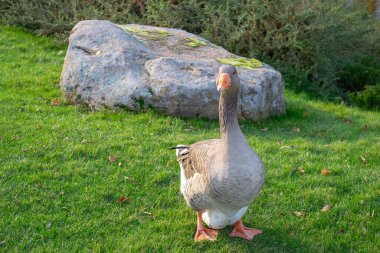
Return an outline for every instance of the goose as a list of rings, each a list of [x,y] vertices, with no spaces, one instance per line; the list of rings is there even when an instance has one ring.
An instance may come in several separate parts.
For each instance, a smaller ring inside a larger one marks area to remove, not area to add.
[[[265,180],[265,169],[262,160],[252,149],[245,138],[238,123],[237,104],[240,82],[236,67],[229,65],[222,65],[219,70],[216,80],[217,89],[220,94],[219,109],[220,139],[212,139],[198,142],[188,146],[180,145],[175,146],[177,160],[180,166],[181,182],[180,190],[189,206],[197,212],[197,229],[194,237],[195,241],[209,240],[213,241],[217,239],[218,230],[228,225],[232,226],[234,230],[230,233],[230,237],[238,237],[250,240],[263,231],[257,229],[245,227],[242,222],[242,217],[246,212],[249,205],[259,193]],[[202,219],[208,227],[203,226]]]

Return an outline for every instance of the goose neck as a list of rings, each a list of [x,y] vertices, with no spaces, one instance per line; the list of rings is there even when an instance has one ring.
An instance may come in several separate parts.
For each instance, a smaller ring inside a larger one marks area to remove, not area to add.
[[[219,121],[220,125],[221,137],[223,139],[229,139],[229,137],[232,137],[237,134],[241,133],[241,131],[238,123],[237,108],[237,95],[235,96],[230,96],[232,95],[222,93],[220,96],[219,107]]]

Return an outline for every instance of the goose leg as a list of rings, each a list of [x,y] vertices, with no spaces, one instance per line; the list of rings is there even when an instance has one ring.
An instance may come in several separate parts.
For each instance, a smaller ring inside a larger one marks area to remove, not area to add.
[[[231,237],[238,237],[249,240],[252,240],[254,236],[255,236],[262,233],[262,231],[257,229],[245,227],[243,224],[241,219],[238,221],[233,225],[234,227],[233,231],[230,234]]]
[[[214,241],[217,239],[218,231],[216,230],[205,228],[202,223],[202,213],[198,211],[197,214],[197,230],[194,238],[196,242],[197,241],[208,240]]]

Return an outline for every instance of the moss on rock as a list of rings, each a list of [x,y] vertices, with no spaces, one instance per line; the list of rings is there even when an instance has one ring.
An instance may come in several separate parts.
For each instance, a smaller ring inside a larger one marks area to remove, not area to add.
[[[217,58],[217,61],[221,62],[221,63],[235,66],[245,68],[254,70],[254,69],[262,67],[264,65],[258,60],[253,58],[235,57],[231,57],[227,58]]]
[[[186,42],[188,42],[184,45],[191,47],[196,48],[200,46],[206,46],[206,43],[197,39],[198,38],[189,37],[191,38],[186,38]]]
[[[127,27],[122,29],[133,34],[137,36],[144,37],[153,40],[160,40],[165,38],[169,36],[171,36],[169,32],[162,30],[151,30],[141,29],[133,27]]]

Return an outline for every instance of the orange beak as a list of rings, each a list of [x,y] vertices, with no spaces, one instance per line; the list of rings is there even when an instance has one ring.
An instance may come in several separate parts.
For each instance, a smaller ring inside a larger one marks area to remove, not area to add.
[[[231,86],[231,79],[229,74],[225,73],[223,73],[219,74],[217,89],[218,91],[223,90],[225,90]]]

